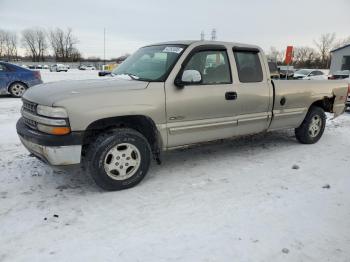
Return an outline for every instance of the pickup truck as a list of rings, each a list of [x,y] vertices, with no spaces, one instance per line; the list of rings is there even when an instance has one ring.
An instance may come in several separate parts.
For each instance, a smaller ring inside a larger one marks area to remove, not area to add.
[[[17,123],[17,132],[24,146],[34,155],[53,166],[67,166],[79,164],[91,174],[97,185],[107,190],[118,190],[132,187],[139,183],[146,175],[152,158],[160,164],[162,152],[198,143],[280,129],[295,129],[296,139],[305,144],[313,144],[320,139],[324,131],[326,120],[325,112],[331,112],[336,117],[344,112],[348,88],[348,84],[341,81],[299,81],[271,80],[267,59],[260,47],[252,45],[213,41],[179,41],[161,43],[142,47],[112,72],[111,77],[102,79],[54,82],[40,85],[30,89],[23,96],[22,116]]]

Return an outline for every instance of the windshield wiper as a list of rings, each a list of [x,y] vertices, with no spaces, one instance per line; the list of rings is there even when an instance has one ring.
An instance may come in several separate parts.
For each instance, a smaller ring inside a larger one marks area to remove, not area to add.
[[[138,80],[141,78],[137,76],[130,73],[124,73],[134,80]]]
[[[128,76],[130,79],[138,81],[151,81],[150,79],[142,78],[136,75],[129,73],[128,73],[112,74],[114,73],[110,74],[115,77],[115,76],[119,76],[123,77],[124,76]]]

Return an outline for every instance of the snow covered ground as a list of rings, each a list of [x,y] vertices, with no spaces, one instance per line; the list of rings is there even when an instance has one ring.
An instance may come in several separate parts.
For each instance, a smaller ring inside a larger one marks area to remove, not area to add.
[[[97,188],[85,173],[77,170],[69,172],[56,171],[28,155],[16,135],[15,122],[19,118],[20,100],[3,96],[0,100],[0,261],[212,261],[350,261],[350,114],[346,113],[335,120],[328,120],[326,131],[321,140],[315,145],[302,145],[296,142],[292,131],[282,131],[253,136],[167,153],[161,166],[153,164],[146,179],[135,188],[118,192],[105,192]],[[67,73],[42,72],[44,81],[67,79],[96,78],[97,72],[80,72],[71,70]]]

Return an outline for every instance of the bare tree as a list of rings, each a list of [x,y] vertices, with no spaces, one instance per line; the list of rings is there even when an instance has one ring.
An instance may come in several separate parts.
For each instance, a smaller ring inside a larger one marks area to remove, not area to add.
[[[281,51],[277,50],[277,48],[272,46],[271,48],[270,46],[270,49],[267,54],[268,58],[273,60],[278,63],[282,63],[283,61],[284,55],[283,51]]]
[[[346,37],[347,38],[337,40],[333,47],[333,48],[337,48],[350,44],[350,36]]]
[[[56,58],[56,61],[66,62],[71,61],[77,61],[79,60],[81,56],[76,46],[78,42],[77,38],[73,35],[72,30],[73,29],[69,28],[65,31],[59,28],[50,31],[49,35],[50,43],[51,47]]]
[[[3,57],[7,59],[8,60],[16,60],[18,56],[17,43],[17,34],[13,32],[2,30],[0,30],[0,57]]]
[[[294,48],[294,64],[298,66],[299,67],[310,67],[312,63],[316,57],[316,53],[317,53],[315,49],[308,47],[298,47]]]
[[[44,58],[48,47],[47,43],[45,30],[40,28],[29,28],[31,29],[26,29],[22,31],[22,44],[23,46],[31,56],[33,61],[37,62],[42,61],[44,61]]]
[[[5,52],[5,36],[6,32],[5,31],[0,29],[0,58],[4,56]]]
[[[320,35],[322,36],[316,41],[314,39],[314,44],[315,44],[320,54],[321,66],[327,69],[330,61],[330,52],[333,46],[335,39],[335,33],[327,33],[327,34]]]

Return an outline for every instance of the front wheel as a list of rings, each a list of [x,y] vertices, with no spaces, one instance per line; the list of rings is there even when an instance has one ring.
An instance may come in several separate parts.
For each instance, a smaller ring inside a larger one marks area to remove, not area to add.
[[[151,157],[151,151],[150,146],[146,138],[138,132],[132,129],[122,128],[124,129],[118,129],[102,134],[89,146],[87,154],[87,163],[89,172],[97,185],[106,190],[120,190],[132,187],[140,183],[147,173],[149,168]]]
[[[304,144],[311,144],[315,143],[320,139],[323,134],[325,127],[326,120],[326,116],[324,111],[321,107],[312,106],[309,110],[304,120],[301,125],[297,128],[295,130],[295,134],[298,141]]]

